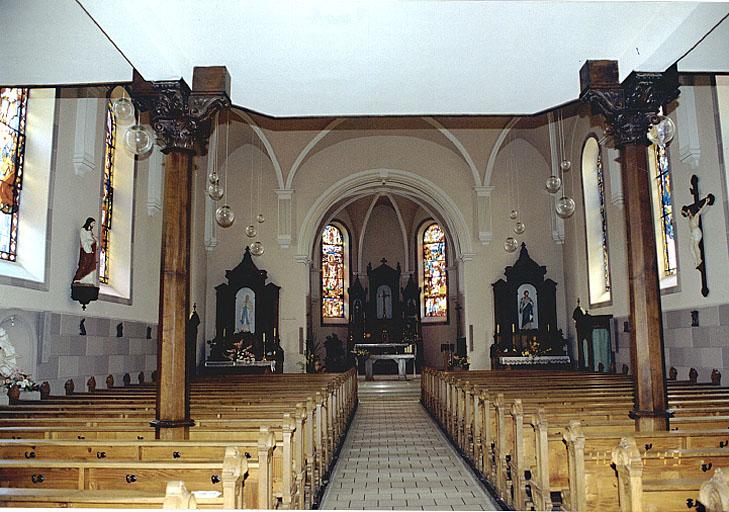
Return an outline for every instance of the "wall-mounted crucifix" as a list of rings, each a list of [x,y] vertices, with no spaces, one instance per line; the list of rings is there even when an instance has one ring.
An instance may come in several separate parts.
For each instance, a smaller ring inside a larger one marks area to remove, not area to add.
[[[703,238],[703,231],[701,215],[707,207],[714,204],[715,196],[710,193],[701,200],[698,188],[698,177],[693,175],[690,181],[691,185],[690,192],[694,199],[694,203],[681,207],[681,215],[688,219],[691,238],[691,251],[696,269],[701,273],[702,287],[701,292],[704,297],[708,296],[709,292],[707,281],[705,257]]]

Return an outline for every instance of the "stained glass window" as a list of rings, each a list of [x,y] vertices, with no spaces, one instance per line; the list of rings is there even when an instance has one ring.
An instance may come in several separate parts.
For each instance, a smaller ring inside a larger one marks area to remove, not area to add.
[[[603,168],[601,154],[598,153],[596,165],[597,186],[599,197],[601,228],[601,240],[602,266],[602,274],[605,290],[610,290],[610,276],[609,263],[608,240],[607,214],[605,196],[604,169]]]
[[[439,224],[433,223],[424,230],[422,244],[423,252],[422,256],[423,272],[424,318],[447,318],[447,281],[446,242],[445,235]]]
[[[342,230],[335,225],[329,224],[323,229],[321,240],[321,274],[322,296],[322,319],[345,319],[345,240]]]
[[[601,148],[596,137],[592,134],[586,140],[583,146],[581,165],[582,190],[583,196],[586,245],[586,255],[588,271],[588,285],[590,304],[595,305],[607,303],[611,300],[611,290],[608,239],[608,231],[605,188],[605,173],[602,159]]]
[[[17,256],[17,243],[20,199],[22,188],[24,153],[25,145],[26,113],[29,93],[27,89],[19,88],[0,88],[0,260],[15,261]]]
[[[104,171],[101,194],[101,223],[99,265],[99,279],[101,283],[108,284],[110,277],[110,249],[114,192],[114,167],[116,135],[116,121],[112,106],[112,102],[110,99],[107,103],[105,118],[105,138]]]
[[[677,264],[675,234],[672,200],[672,185],[670,165],[667,149],[654,145],[649,149],[649,154],[653,161],[651,166],[654,176],[653,184],[654,198],[654,207],[656,226],[657,247],[659,258],[659,266],[662,274],[661,279],[677,275]]]

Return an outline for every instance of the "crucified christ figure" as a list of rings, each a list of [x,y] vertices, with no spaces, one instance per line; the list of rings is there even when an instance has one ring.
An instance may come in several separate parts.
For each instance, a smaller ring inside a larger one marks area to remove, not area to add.
[[[701,266],[702,260],[700,246],[703,236],[702,230],[700,224],[700,216],[706,208],[714,203],[715,198],[713,194],[708,194],[705,198],[690,205],[686,205],[681,208],[681,216],[688,218],[692,243],[691,250],[696,269]]]

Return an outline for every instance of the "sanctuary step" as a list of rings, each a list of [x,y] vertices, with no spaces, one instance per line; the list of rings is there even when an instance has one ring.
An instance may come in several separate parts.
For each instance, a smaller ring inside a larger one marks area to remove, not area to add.
[[[420,399],[420,390],[421,384],[419,376],[406,381],[402,380],[398,380],[396,375],[374,375],[374,381],[366,381],[362,375],[358,379],[358,395],[360,402],[369,401],[385,400],[394,401],[407,401],[418,402]]]

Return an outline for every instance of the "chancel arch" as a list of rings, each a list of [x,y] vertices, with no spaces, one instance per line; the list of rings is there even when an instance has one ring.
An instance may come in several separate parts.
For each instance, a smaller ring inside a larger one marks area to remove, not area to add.
[[[410,197],[429,206],[433,214],[452,234],[456,257],[468,259],[473,255],[472,241],[467,222],[458,205],[437,185],[413,172],[396,169],[371,169],[349,175],[333,184],[318,196],[306,213],[301,223],[298,239],[298,254],[308,258],[314,245],[314,240],[317,235],[318,227],[333,204],[344,198],[361,194],[367,191],[377,191],[384,187],[392,194]]]

